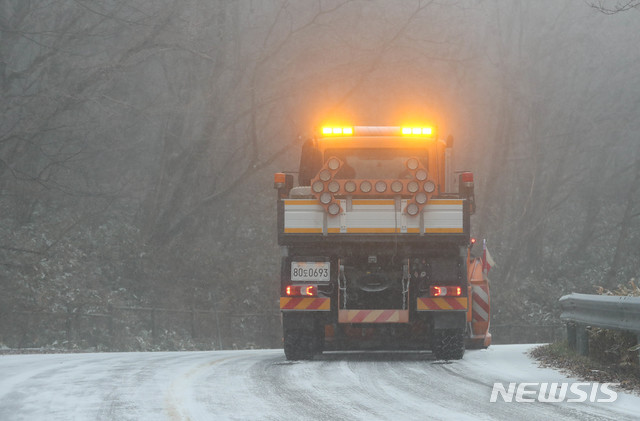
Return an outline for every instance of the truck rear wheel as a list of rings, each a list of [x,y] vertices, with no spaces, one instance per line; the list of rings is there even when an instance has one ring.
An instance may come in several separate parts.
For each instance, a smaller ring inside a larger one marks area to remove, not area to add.
[[[441,329],[433,331],[432,346],[432,351],[437,359],[452,360],[462,359],[465,350],[464,335],[464,331],[461,329]]]

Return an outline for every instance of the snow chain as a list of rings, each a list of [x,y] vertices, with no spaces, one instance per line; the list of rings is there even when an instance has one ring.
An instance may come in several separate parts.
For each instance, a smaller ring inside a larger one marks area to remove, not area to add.
[[[343,309],[347,309],[347,292],[346,277],[344,271],[344,265],[340,265],[339,267],[339,271],[338,282],[340,291],[343,298]]]
[[[409,290],[411,276],[409,272],[409,265],[408,260],[407,262],[403,267],[403,277],[402,281],[403,297],[403,304],[402,308],[403,310],[407,310],[407,302]]]

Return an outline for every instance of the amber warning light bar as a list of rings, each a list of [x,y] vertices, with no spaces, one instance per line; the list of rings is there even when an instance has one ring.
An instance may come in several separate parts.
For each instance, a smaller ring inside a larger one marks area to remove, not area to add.
[[[354,134],[354,132],[353,127],[323,127],[322,130],[322,134],[325,136],[350,136]]]
[[[431,136],[433,133],[433,129],[430,127],[403,127],[402,130],[402,134],[406,136],[406,135],[425,136]]]
[[[428,126],[424,127],[402,126],[350,126],[342,127],[324,126],[321,130],[322,137],[336,137],[359,136],[386,136],[433,137],[435,133],[434,128]]]

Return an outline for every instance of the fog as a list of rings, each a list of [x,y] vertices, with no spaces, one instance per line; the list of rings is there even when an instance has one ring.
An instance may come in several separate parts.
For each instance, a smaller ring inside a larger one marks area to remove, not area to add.
[[[597,285],[612,288],[636,279],[640,269],[640,18],[637,8],[607,14],[588,1],[319,1],[105,0],[6,0],[0,3],[0,75],[2,98],[0,126],[0,346],[64,346],[136,349],[207,346],[209,339],[217,347],[278,346],[279,251],[276,241],[274,171],[296,171],[302,142],[323,122],[393,126],[414,121],[433,123],[441,136],[454,135],[456,168],[475,172],[478,213],[472,217],[472,235],[486,239],[497,266],[491,271],[493,324],[531,326],[558,323],[558,297],[571,292],[594,292]],[[117,311],[113,308],[150,308],[192,311],[191,328],[152,319],[143,310]],[[105,315],[121,324],[118,340],[101,330],[90,315]],[[203,319],[193,318],[196,310],[210,312]],[[616,1],[596,4],[615,9]]]

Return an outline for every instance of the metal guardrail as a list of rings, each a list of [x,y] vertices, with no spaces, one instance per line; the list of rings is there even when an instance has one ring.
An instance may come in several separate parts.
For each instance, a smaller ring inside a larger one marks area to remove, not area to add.
[[[638,336],[638,342],[640,342],[640,297],[594,295],[573,293],[560,298],[560,304],[562,311],[560,318],[567,322],[567,336],[569,345],[581,355],[588,355],[589,351],[587,327],[595,327],[633,332]]]
[[[581,294],[574,293],[560,298],[560,303],[562,310],[561,319],[603,328],[618,330],[625,330],[640,333],[640,297],[616,296],[612,296]]]

